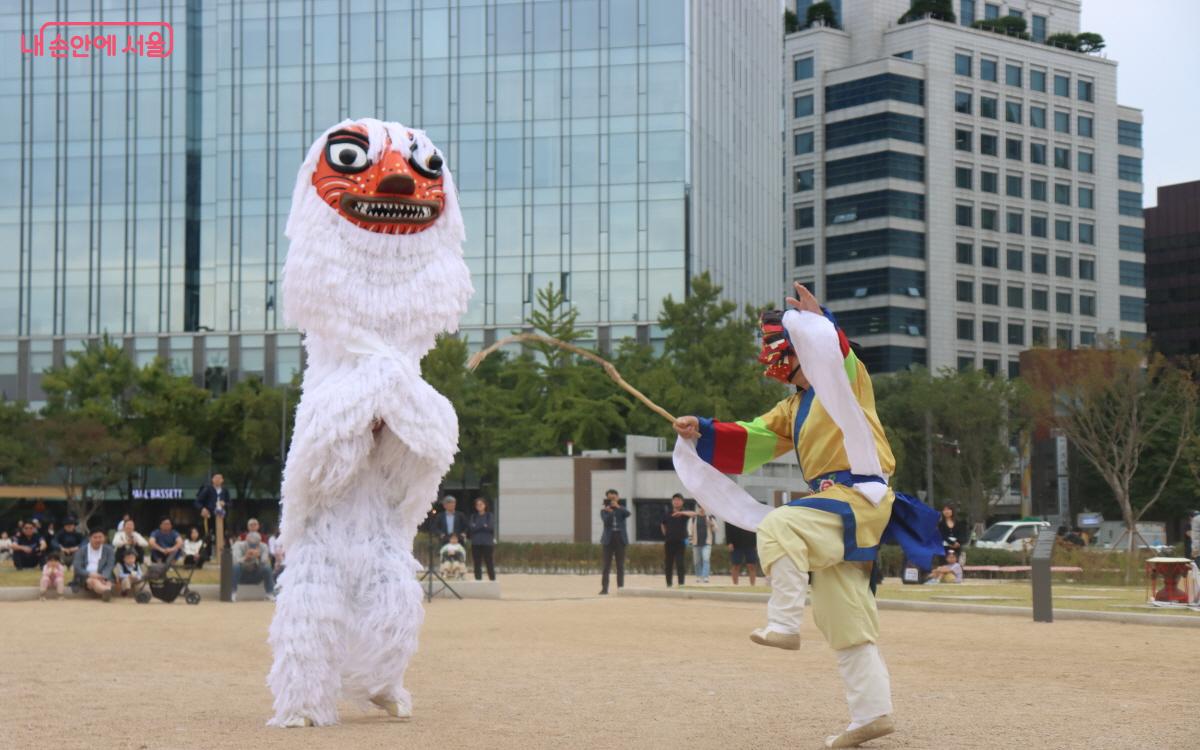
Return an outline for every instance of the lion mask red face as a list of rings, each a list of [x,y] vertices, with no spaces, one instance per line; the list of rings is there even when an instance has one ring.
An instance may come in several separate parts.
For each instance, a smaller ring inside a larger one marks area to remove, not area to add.
[[[797,355],[786,337],[782,321],[782,311],[775,310],[762,313],[760,320],[760,328],[762,336],[762,348],[757,361],[767,366],[763,375],[789,385],[799,366]]]

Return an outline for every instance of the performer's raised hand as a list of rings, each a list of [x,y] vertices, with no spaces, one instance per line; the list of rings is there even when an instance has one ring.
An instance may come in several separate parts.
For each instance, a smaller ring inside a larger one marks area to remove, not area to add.
[[[788,305],[801,311],[812,312],[819,315],[823,314],[816,298],[808,289],[799,282],[795,282],[794,286],[796,297],[788,297],[786,301]]]
[[[678,435],[685,439],[698,439],[700,435],[698,418],[694,416],[684,416],[678,418],[674,421],[673,426]]]

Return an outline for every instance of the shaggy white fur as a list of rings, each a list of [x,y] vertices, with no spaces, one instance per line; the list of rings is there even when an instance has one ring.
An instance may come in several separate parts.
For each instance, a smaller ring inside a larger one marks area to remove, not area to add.
[[[316,139],[299,171],[287,226],[290,243],[282,285],[285,318],[304,332],[307,357],[293,439],[283,475],[281,537],[287,560],[269,638],[275,659],[267,680],[275,696],[272,726],[336,724],[338,699],[387,707],[394,715],[408,716],[412,700],[402,684],[405,670],[416,649],[423,613],[416,573],[421,567],[411,553],[414,537],[457,450],[458,422],[449,402],[420,377],[420,361],[441,331],[454,332],[473,291],[462,253],[464,228],[450,172],[444,169],[445,205],[440,217],[426,230],[409,236],[377,233],[352,225],[319,198],[310,181],[329,132],[355,123],[366,128],[370,141],[369,158],[378,157],[390,137],[392,149],[408,151],[416,138],[420,154],[435,149],[423,132],[367,118],[342,122]],[[382,420],[386,428],[373,433],[375,420]]]

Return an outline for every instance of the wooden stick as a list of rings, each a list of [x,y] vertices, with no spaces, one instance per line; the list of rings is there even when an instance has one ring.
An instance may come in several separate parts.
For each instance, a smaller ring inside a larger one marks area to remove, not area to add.
[[[484,359],[497,350],[512,343],[526,343],[537,342],[557,347],[573,353],[600,365],[611,379],[619,386],[639,400],[650,409],[670,422],[674,423],[675,417],[643,394],[637,389],[624,380],[614,365],[593,352],[554,338],[532,333],[520,333],[500,340],[472,356],[467,363],[468,369],[475,370]]]

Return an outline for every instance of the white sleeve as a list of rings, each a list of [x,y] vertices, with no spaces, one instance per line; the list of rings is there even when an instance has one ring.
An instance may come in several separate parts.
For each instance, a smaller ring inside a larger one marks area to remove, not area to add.
[[[748,531],[755,531],[760,523],[773,508],[757,501],[735,482],[698,456],[696,449],[696,440],[677,437],[673,455],[673,464],[680,481],[691,496],[711,514]]]
[[[785,312],[782,322],[798,357],[804,375],[811,385],[822,406],[843,433],[845,449],[853,474],[883,476],[876,443],[866,416],[851,387],[847,375],[836,329],[830,320],[822,315],[792,309]],[[887,492],[887,485],[872,482],[856,483],[853,487],[877,506]]]

